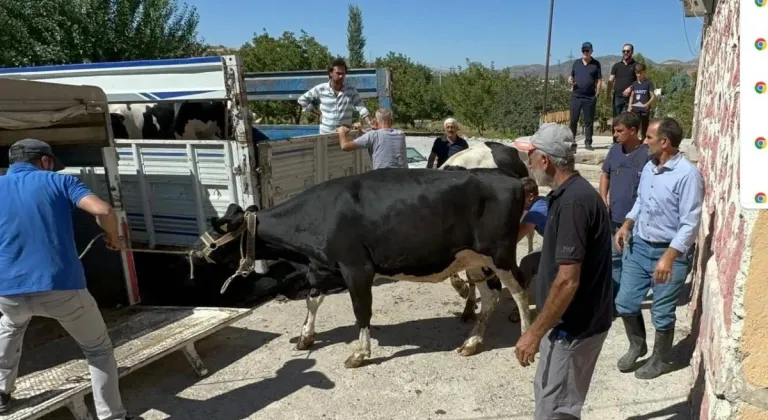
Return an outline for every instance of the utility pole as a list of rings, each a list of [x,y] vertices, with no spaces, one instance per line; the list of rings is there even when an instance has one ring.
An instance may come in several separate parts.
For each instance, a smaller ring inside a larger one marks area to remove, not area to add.
[[[547,96],[549,84],[549,71],[550,53],[551,43],[552,25],[554,4],[554,0],[550,0],[549,22],[548,29],[547,47],[546,52],[545,74],[544,97],[543,101],[542,116],[546,114],[547,106]]]

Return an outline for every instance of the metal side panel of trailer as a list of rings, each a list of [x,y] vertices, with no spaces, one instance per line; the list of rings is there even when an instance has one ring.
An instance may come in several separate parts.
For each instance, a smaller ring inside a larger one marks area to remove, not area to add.
[[[372,170],[372,162],[368,151],[359,149],[353,152],[345,152],[340,149],[337,134],[328,134],[258,143],[261,208],[267,208],[277,205],[312,186],[334,178],[357,174]]]
[[[208,220],[212,217],[223,215],[229,203],[246,204],[238,186],[234,163],[238,158],[238,149],[229,141],[205,140],[117,140],[118,168],[122,185],[124,207],[131,227],[132,239],[137,242],[147,243],[151,247],[158,245],[186,248],[192,246],[208,228]],[[107,194],[102,168],[76,167],[63,170],[81,178],[93,191],[102,196]]]

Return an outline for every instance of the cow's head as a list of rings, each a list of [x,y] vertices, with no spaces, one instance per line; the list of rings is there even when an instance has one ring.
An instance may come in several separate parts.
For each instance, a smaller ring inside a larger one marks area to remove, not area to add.
[[[233,264],[238,264],[247,251],[248,241],[251,241],[250,246],[255,248],[258,239],[256,232],[258,221],[255,214],[258,210],[257,206],[250,206],[244,210],[238,204],[230,204],[222,217],[211,217],[210,222],[212,229],[201,237],[201,242],[193,254],[193,263],[197,264],[214,263],[226,265]]]

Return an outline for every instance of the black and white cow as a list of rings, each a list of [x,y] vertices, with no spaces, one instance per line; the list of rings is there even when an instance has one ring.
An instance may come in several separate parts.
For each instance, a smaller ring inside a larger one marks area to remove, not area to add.
[[[527,164],[527,155],[513,147],[498,142],[486,141],[474,145],[450,157],[440,169],[448,171],[463,170],[481,168],[498,169],[506,175],[519,179],[529,176]],[[494,302],[498,302],[498,294],[501,289],[501,284],[492,271],[486,267],[468,269],[468,270],[450,275],[450,283],[460,296],[466,299],[465,305],[461,318],[465,322],[472,319],[476,319],[476,301],[475,284],[484,281],[491,292],[491,298]],[[520,284],[525,289],[528,284]],[[528,242],[532,242],[531,235]]]
[[[210,101],[206,102],[185,102],[177,105],[170,103],[114,104],[109,106],[114,136],[119,139],[200,140],[210,140],[223,139],[227,137],[226,126],[226,104],[222,101]]]
[[[350,368],[359,367],[370,354],[370,324],[372,313],[372,288],[375,277],[385,277],[401,281],[441,283],[457,272],[475,268],[489,267],[511,292],[520,312],[521,330],[525,333],[531,322],[526,292],[518,285],[523,275],[515,261],[519,222],[524,210],[524,191],[521,181],[496,169],[475,169],[464,171],[439,171],[428,169],[381,169],[330,180],[307,189],[277,206],[261,210],[253,206],[245,210],[232,203],[223,217],[210,219],[215,240],[245,227],[244,223],[254,229],[243,246],[238,239],[215,247],[207,257],[223,264],[237,262],[248,247],[252,247],[251,259],[284,260],[307,265],[311,289],[307,301],[308,313],[297,344],[297,349],[306,349],[314,343],[316,313],[323,300],[325,291],[342,280],[348,288],[359,331],[356,348],[344,365]],[[495,303],[485,281],[477,284],[482,298],[481,314],[470,335],[458,350],[461,355],[473,355],[482,342],[486,323]],[[193,258],[194,264],[205,264],[207,259]]]

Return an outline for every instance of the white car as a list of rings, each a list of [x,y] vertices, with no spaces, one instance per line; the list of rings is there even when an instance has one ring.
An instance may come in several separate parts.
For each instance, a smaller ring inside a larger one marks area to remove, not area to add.
[[[412,147],[407,147],[407,162],[409,168],[426,168],[428,160],[416,149]]]

